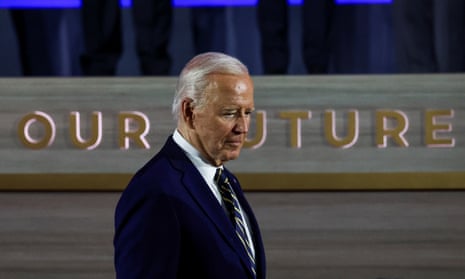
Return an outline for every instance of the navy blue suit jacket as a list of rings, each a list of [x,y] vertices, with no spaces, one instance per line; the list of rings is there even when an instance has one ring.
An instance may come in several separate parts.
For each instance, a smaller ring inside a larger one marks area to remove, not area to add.
[[[232,223],[196,168],[170,136],[161,151],[138,171],[122,194],[115,211],[115,235],[114,240],[116,278],[157,278],[166,279],[175,278],[234,279],[253,278],[247,263],[247,255],[233,228]],[[253,235],[257,268],[257,278],[265,279],[265,253],[258,225],[251,208],[247,202],[236,178],[226,170],[239,201],[248,218]]]

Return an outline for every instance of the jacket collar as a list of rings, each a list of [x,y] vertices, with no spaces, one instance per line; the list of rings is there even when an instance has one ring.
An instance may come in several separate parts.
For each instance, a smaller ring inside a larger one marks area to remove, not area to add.
[[[175,169],[182,173],[181,181],[185,189],[189,192],[193,199],[208,217],[212,222],[225,241],[229,246],[233,248],[240,257],[242,262],[248,271],[251,272],[249,268],[247,255],[240,241],[237,237],[231,222],[229,218],[225,214],[223,209],[216,199],[201,175],[183,151],[174,141],[170,135],[167,141],[161,152],[167,156]],[[235,185],[232,187],[236,188],[239,186]],[[230,175],[229,171],[225,172]],[[232,180],[236,183],[235,179]]]

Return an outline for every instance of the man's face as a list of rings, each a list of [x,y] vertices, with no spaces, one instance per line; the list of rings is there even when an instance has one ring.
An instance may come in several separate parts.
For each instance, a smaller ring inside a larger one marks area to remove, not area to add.
[[[254,109],[253,90],[253,83],[249,75],[238,76],[222,74],[211,75],[211,82],[205,91],[206,101],[205,106],[195,108],[192,112],[193,137],[191,137],[192,143],[201,153],[204,158],[214,165],[218,166],[227,161],[232,160],[237,158],[244,143],[249,127],[251,114]]]

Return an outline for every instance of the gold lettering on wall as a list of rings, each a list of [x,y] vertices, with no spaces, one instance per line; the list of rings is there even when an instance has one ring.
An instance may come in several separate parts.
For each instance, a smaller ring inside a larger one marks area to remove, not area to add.
[[[282,119],[288,119],[290,123],[290,144],[292,148],[300,148],[301,146],[301,119],[310,119],[311,117],[311,111],[282,111],[284,112],[280,112],[279,117]]]
[[[41,111],[35,111],[24,116],[20,121],[18,125],[17,133],[20,140],[22,144],[28,148],[33,149],[42,149],[47,147],[51,145],[54,141],[56,133],[56,127],[54,122],[51,116]],[[43,135],[39,138],[35,138],[31,135],[30,131],[31,127],[34,123],[40,124],[43,131]]]
[[[334,110],[326,110],[324,114],[324,130],[326,139],[330,145],[340,148],[349,148],[357,142],[359,133],[359,118],[357,110],[351,110],[347,113],[348,117],[346,128],[346,137],[338,137],[336,134],[336,114]]]
[[[378,147],[383,148],[387,147],[387,139],[390,138],[400,147],[406,147],[409,145],[404,135],[408,129],[408,119],[404,112],[397,110],[377,110],[376,113],[376,133],[375,131],[376,144]],[[395,125],[390,127],[389,123],[390,121],[395,123]]]
[[[374,123],[364,127],[366,133],[374,139],[375,146],[379,148],[386,148],[390,142],[393,146],[406,147],[410,146],[405,136],[409,128],[409,120],[404,111],[381,109],[374,112]],[[359,114],[358,110],[349,110],[338,117],[335,110],[327,108],[322,115],[323,121],[320,134],[325,139],[329,146],[346,149],[354,146],[359,139],[361,132]],[[120,111],[117,116],[115,123],[116,129],[108,131],[108,135],[114,137],[117,141],[117,147],[124,150],[133,148],[151,149],[147,138],[151,128],[149,119],[144,113],[137,111]],[[18,139],[27,149],[44,149],[54,144],[57,127],[54,119],[47,113],[40,111],[33,111],[23,116],[18,123],[17,128]],[[81,112],[73,111],[69,113],[67,123],[59,123],[59,129],[69,129],[67,139],[76,148],[84,150],[91,150],[97,148],[101,145],[103,136],[103,114],[99,111],[92,112],[88,118],[88,125],[82,125]],[[429,148],[440,147],[455,147],[455,139],[451,134],[454,115],[454,109],[428,109],[423,112],[424,118],[422,134],[424,145]],[[296,111],[279,111],[276,118],[287,120],[289,128],[287,135],[291,148],[301,148],[301,119],[311,119],[313,112],[304,110]],[[243,148],[258,149],[267,141],[268,133],[268,116],[266,111],[258,110],[252,118],[255,124],[249,134],[252,138],[247,138]],[[336,129],[337,125],[341,125],[345,128]],[[307,135],[314,136],[314,132]],[[87,130],[87,134],[82,132]]]
[[[70,128],[69,130],[71,142],[80,149],[84,149],[91,150],[97,147],[101,143],[102,137],[102,113],[97,111],[92,113],[90,130],[91,130],[90,136],[88,140],[84,140],[81,135],[80,113],[75,111],[70,113]]]
[[[455,146],[455,138],[438,138],[437,135],[438,132],[452,132],[452,123],[437,123],[437,119],[441,117],[444,118],[453,118],[455,112],[451,109],[446,110],[426,110],[425,115],[425,142],[426,146],[431,147],[451,147]]]
[[[146,139],[146,135],[149,133],[150,122],[146,115],[140,112],[134,111],[127,111],[125,112],[121,112],[118,116],[118,125],[119,129],[118,140],[120,149],[126,150],[129,149],[129,144],[131,140],[137,145],[141,148],[146,149],[150,149],[150,146]]]

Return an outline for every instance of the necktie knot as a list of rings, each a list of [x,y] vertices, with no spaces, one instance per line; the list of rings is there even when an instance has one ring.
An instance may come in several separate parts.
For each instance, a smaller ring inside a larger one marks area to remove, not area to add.
[[[217,168],[216,171],[214,179],[217,184],[217,185],[221,185],[225,183],[227,183],[227,178],[225,174],[224,173],[222,168]]]
[[[238,205],[238,202],[234,200],[232,189],[228,179],[223,170],[223,169],[219,168],[216,170],[215,177],[215,181],[217,185],[223,201],[224,205],[226,208],[229,217],[234,225],[236,223],[235,218],[236,218],[235,209]]]
[[[231,185],[227,175],[226,175],[224,170],[221,168],[217,168],[214,179],[215,179],[216,184],[219,186],[223,186],[229,189],[231,189]]]

